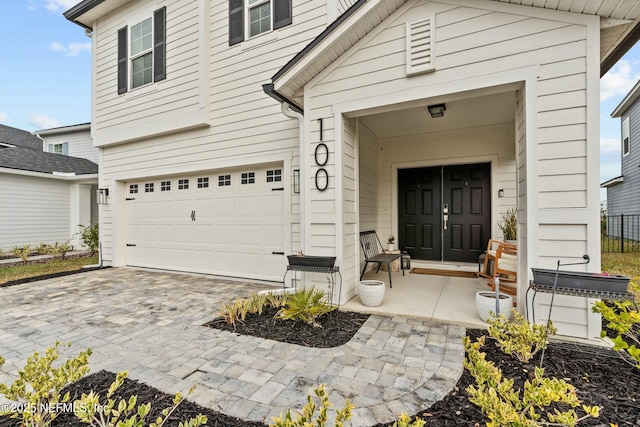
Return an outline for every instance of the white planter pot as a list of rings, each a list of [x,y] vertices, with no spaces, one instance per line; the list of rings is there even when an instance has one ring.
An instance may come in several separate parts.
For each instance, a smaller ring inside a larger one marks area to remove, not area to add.
[[[388,243],[387,246],[387,251],[391,252],[395,250],[394,244],[392,243]]]
[[[490,317],[490,312],[496,312],[496,305],[495,292],[491,291],[480,291],[476,293],[476,305],[478,314],[482,320],[486,322]],[[502,314],[509,319],[511,318],[513,303],[513,299],[509,294],[499,293],[499,306],[500,314]]]
[[[359,282],[358,289],[359,296],[361,301],[363,305],[367,306],[376,307],[381,305],[384,299],[386,286],[385,282],[377,280],[364,280]]]

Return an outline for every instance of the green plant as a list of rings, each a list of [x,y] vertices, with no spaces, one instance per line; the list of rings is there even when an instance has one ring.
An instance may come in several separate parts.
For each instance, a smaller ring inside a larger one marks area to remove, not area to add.
[[[286,320],[303,321],[308,324],[319,326],[315,319],[335,309],[324,301],[324,293],[312,287],[296,291],[288,296],[286,301],[286,305],[276,314],[275,318]]]
[[[40,243],[37,249],[36,248],[36,252],[40,255],[48,254],[50,249],[50,247],[49,245],[44,243]]]
[[[607,327],[617,333],[617,336],[613,339],[614,345],[613,349],[617,351],[622,355],[624,360],[640,369],[640,315],[634,302],[629,300],[619,301],[609,301],[599,300],[594,303],[593,311],[601,314],[603,318],[607,323]],[[640,285],[638,282],[640,276],[631,281],[630,286],[633,293],[640,293]],[[606,331],[601,331],[601,337],[606,336]]]
[[[498,226],[502,232],[504,240],[517,240],[517,214],[515,208],[512,208],[502,215],[502,221],[498,222]]]
[[[79,227],[83,227],[80,232],[80,236],[83,243],[87,248],[92,256],[95,254],[98,249],[99,245],[99,227],[97,223],[89,226],[79,225]]]
[[[105,405],[101,405],[99,394],[92,391],[88,394],[83,393],[81,399],[74,401],[74,413],[81,421],[92,426],[107,427],[115,426],[122,427],[141,427],[145,425],[152,427],[161,427],[185,398],[179,393],[176,394],[173,400],[173,406],[164,409],[161,416],[153,422],[146,424],[145,420],[151,409],[151,403],[137,405],[137,395],[130,396],[128,400],[122,399],[117,401],[112,397],[128,376],[128,371],[116,373],[116,379],[111,385],[107,393]],[[207,416],[200,414],[194,418],[178,423],[179,427],[195,427],[207,423]],[[193,393],[193,387],[188,393]]]
[[[71,250],[71,246],[69,241],[68,241],[61,244],[57,242],[53,245],[48,245],[45,252],[53,256],[60,256],[62,260],[66,259],[66,253]]]
[[[493,312],[487,322],[490,325],[488,329],[490,337],[496,339],[499,347],[506,354],[516,357],[520,362],[527,363],[534,357],[534,355],[546,347],[548,343],[548,336],[557,332],[556,328],[550,322],[549,326],[537,324],[531,324],[521,315],[514,309],[511,310],[515,320],[511,322],[501,313],[497,318]]]
[[[464,361],[464,366],[475,379],[476,384],[466,388],[470,401],[479,407],[490,420],[486,425],[490,427],[532,427],[546,425],[574,426],[579,422],[590,417],[597,417],[600,407],[581,405],[585,415],[580,418],[574,409],[582,404],[577,396],[575,387],[560,379],[543,377],[544,369],[536,367],[533,379],[525,381],[523,392],[514,389],[514,381],[502,377],[502,371],[491,362],[486,360],[486,354],[480,351],[485,341],[484,336],[472,344],[470,337],[464,337],[464,344],[467,355]],[[562,412],[556,407],[551,412],[550,408],[556,403],[567,405],[571,408]]]
[[[412,422],[410,417],[406,414],[402,413],[404,414],[401,414],[398,420],[394,423],[392,427],[423,427],[426,423],[425,421],[419,418],[417,418]]]
[[[328,415],[328,409],[333,406],[329,401],[329,398],[324,385],[320,385],[313,390],[315,397],[319,400],[320,406],[317,418],[315,414],[318,407],[311,395],[307,395],[307,403],[293,421],[290,410],[287,410],[285,414],[278,417],[273,417],[273,423],[269,425],[272,427],[309,427],[313,426],[322,427],[326,426]],[[342,409],[336,411],[336,419],[334,423],[334,427],[340,427],[344,426],[344,422],[350,420],[352,411],[356,407],[346,398],[345,405]]]
[[[80,353],[75,358],[67,360],[58,369],[51,366],[58,359],[60,342],[56,341],[53,346],[46,349],[43,356],[36,352],[28,358],[25,367],[18,372],[18,378],[9,386],[0,383],[0,393],[8,399],[20,403],[17,407],[23,410],[18,412],[0,412],[0,415],[9,415],[13,418],[22,417],[22,426],[48,426],[57,416],[56,408],[70,400],[70,394],[61,395],[61,389],[84,376],[89,370],[88,359],[91,354],[90,348]]]
[[[391,234],[388,238],[388,244],[393,244],[395,241],[395,237],[392,235]]]
[[[22,246],[17,245],[13,247],[12,251],[14,255],[14,256],[18,257],[22,259],[23,263],[25,263],[28,261],[31,250],[30,249],[30,244],[26,244]]]

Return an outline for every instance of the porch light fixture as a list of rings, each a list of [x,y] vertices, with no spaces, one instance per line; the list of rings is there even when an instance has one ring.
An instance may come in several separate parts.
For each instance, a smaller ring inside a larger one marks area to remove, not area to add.
[[[298,169],[294,169],[293,172],[293,192],[296,194],[300,193],[300,170]]]
[[[109,196],[109,192],[108,188],[101,188],[97,190],[97,203],[99,204],[106,205],[107,203],[107,197]]]
[[[436,118],[443,117],[446,110],[446,107],[444,103],[440,104],[429,105],[428,107],[427,107],[432,118]]]

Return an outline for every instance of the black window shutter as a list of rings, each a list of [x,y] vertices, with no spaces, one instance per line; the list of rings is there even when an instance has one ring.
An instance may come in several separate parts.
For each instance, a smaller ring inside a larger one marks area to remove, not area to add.
[[[153,26],[154,47],[153,52],[153,64],[154,82],[166,79],[166,6],[154,11]]]
[[[127,68],[128,60],[128,39],[127,35],[128,29],[126,26],[118,30],[118,47],[117,51],[118,57],[117,71],[118,75],[118,94],[126,93],[128,88],[128,66]]]
[[[243,41],[244,39],[244,0],[229,0],[229,46],[234,45]]]
[[[292,24],[292,0],[274,0],[274,29],[276,29]]]

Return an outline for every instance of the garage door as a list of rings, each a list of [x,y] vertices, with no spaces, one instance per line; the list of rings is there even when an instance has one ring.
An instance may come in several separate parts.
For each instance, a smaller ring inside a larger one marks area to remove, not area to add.
[[[237,277],[281,281],[286,268],[284,214],[284,186],[281,166],[277,166],[151,179],[126,183],[126,200],[128,228],[127,251],[127,265],[206,273]]]

